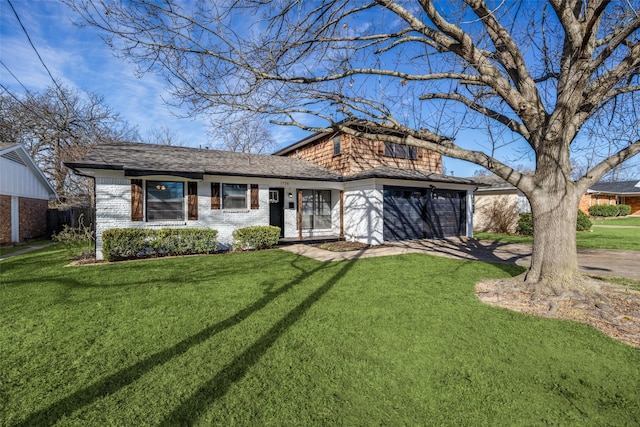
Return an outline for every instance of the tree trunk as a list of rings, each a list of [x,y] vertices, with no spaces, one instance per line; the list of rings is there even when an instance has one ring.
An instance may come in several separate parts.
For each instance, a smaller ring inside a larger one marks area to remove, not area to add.
[[[578,269],[576,243],[576,223],[579,198],[575,195],[571,184],[564,182],[560,185],[555,185],[555,190],[541,189],[535,192],[530,198],[534,229],[534,236],[533,250],[530,269],[526,275],[526,283],[536,290],[558,294],[570,289],[575,289],[579,286],[580,280]]]

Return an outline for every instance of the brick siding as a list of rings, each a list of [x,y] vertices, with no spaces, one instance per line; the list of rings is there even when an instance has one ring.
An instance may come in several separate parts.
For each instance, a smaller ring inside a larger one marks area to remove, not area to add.
[[[47,229],[47,215],[48,201],[39,199],[25,198],[20,197],[19,200],[19,215],[20,219],[19,226],[19,232],[20,240],[37,238],[40,237],[45,237]]]
[[[46,200],[20,197],[18,202],[19,218],[19,241],[21,242],[27,239],[45,237],[47,230],[47,215],[48,201]],[[0,244],[11,244],[11,196],[0,195]]]
[[[580,200],[579,209],[588,214],[589,212],[589,207],[595,205],[616,204],[616,197],[613,195],[602,195],[584,194]],[[631,215],[640,215],[640,197],[634,196],[621,196],[621,204],[625,204],[631,206]]]
[[[328,136],[287,154],[288,157],[298,158],[312,162],[331,170],[347,176],[352,175],[381,166],[393,167],[403,169],[413,169],[436,173],[442,173],[442,155],[417,146],[417,159],[413,160],[409,159],[395,158],[384,155],[384,142],[364,139],[342,134],[340,136],[341,154],[334,156],[334,137]]]
[[[11,196],[5,195],[0,195],[0,244],[7,244],[11,243]]]

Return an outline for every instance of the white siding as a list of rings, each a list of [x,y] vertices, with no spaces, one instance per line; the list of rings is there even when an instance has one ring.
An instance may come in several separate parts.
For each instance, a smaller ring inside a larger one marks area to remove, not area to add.
[[[49,200],[49,190],[39,179],[31,168],[0,156],[0,194],[38,199]]]
[[[383,244],[383,198],[381,186],[376,186],[374,181],[365,181],[367,182],[349,183],[345,186],[345,205],[344,210],[345,220],[345,238],[348,240],[353,240],[369,244]]]
[[[122,172],[103,172],[103,176],[96,176],[96,257],[102,260],[102,231],[112,228],[177,228],[181,227],[208,228],[217,230],[220,249],[229,248],[233,242],[232,232],[239,228],[255,225],[269,225],[269,188],[281,187],[285,184],[285,237],[297,237],[297,188],[322,188],[322,184],[303,181],[286,183],[281,181],[239,177],[209,177],[198,183],[198,221],[187,221],[187,196],[185,190],[185,221],[148,222],[144,221],[131,221],[131,180],[124,177]],[[250,184],[259,184],[259,209],[211,209],[211,182],[224,183],[247,184],[247,203],[250,207]],[[339,190],[333,189],[332,194],[332,229],[324,231],[324,234],[339,232]],[[153,177],[154,180],[184,181],[173,177]],[[294,209],[289,209],[289,201],[294,202]],[[303,235],[307,236],[311,234],[305,231]],[[333,184],[334,189],[340,184]],[[289,192],[294,197],[288,198]]]

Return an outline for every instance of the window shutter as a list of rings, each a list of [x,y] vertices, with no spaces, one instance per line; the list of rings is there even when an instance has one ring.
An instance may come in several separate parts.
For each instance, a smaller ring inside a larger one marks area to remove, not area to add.
[[[131,179],[131,221],[143,221],[143,202],[142,179]]]
[[[187,182],[188,190],[188,220],[198,220],[198,205],[197,186],[198,186],[197,182]]]
[[[251,184],[251,197],[250,195],[251,201],[251,209],[259,209],[259,189],[257,184]]]
[[[220,185],[219,183],[212,183],[211,186],[211,209],[217,209],[217,210],[221,209]]]

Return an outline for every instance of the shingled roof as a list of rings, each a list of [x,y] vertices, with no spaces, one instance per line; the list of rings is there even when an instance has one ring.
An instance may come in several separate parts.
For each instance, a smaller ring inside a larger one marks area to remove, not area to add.
[[[173,146],[124,142],[105,142],[93,147],[82,160],[65,164],[74,169],[96,169],[123,170],[126,176],[161,175],[179,176],[194,179],[202,179],[203,175],[219,175],[278,178],[307,180],[340,181],[342,176],[313,163],[298,159],[285,157]]]
[[[640,194],[640,181],[636,180],[631,181],[611,182],[599,182],[593,185],[589,190],[589,192],[594,193],[627,194]]]
[[[358,180],[372,178],[385,178],[390,179],[413,180],[436,182],[444,182],[457,184],[478,185],[482,185],[470,178],[460,178],[434,173],[430,173],[425,171],[414,169],[403,169],[381,166],[350,176],[344,178],[345,181]]]

